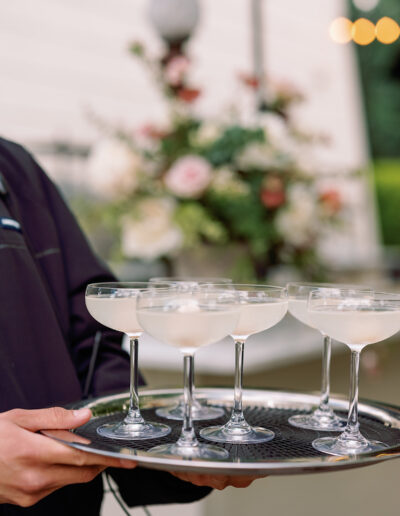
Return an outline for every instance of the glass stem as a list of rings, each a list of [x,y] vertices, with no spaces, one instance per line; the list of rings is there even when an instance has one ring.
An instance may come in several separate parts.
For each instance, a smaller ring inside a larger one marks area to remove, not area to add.
[[[190,385],[189,392],[191,408],[193,406],[194,398],[194,355],[189,355],[190,361],[190,366],[189,377]]]
[[[350,372],[351,376],[350,381],[350,398],[349,407],[348,420],[345,432],[349,434],[356,435],[359,433],[358,412],[358,388],[359,374],[360,352],[355,350],[351,350],[351,368]]]
[[[330,412],[329,402],[330,392],[330,374],[331,352],[331,338],[325,334],[323,337],[323,345],[322,368],[322,375],[321,396],[318,411],[326,413]]]
[[[138,374],[138,354],[139,342],[137,338],[133,337],[129,337],[130,341],[130,401],[128,413],[124,421],[125,423],[136,424],[144,423],[144,420],[141,415],[139,407],[138,382],[139,375]]]
[[[358,411],[358,387],[360,355],[360,350],[355,350],[351,349],[351,367],[350,372],[351,376],[350,381],[350,396],[348,418],[347,425],[344,431],[338,438],[339,443],[342,445],[358,449],[365,447],[368,443],[367,439],[359,432]]]
[[[196,402],[194,394],[194,387],[195,389],[194,382],[194,355],[191,355],[191,363],[190,380],[191,388],[190,386],[190,391],[189,396],[190,394],[192,407],[193,409],[193,406]],[[181,395],[179,399],[178,406],[183,408],[182,409],[182,413],[184,410],[185,401],[184,399],[184,395]]]
[[[235,373],[234,396],[234,403],[229,424],[230,423],[238,425],[245,423],[242,404],[242,390],[243,374],[244,352],[244,347],[245,341],[235,341]]]
[[[185,406],[183,424],[180,437],[177,442],[177,446],[187,446],[191,447],[199,445],[194,431],[192,419],[192,411],[193,395],[192,391],[193,383],[193,368],[194,360],[193,355],[185,354],[184,357],[184,400]]]

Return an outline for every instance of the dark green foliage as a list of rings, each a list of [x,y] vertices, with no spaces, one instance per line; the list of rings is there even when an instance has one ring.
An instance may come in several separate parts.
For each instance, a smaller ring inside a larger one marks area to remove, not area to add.
[[[376,192],[380,218],[380,224],[383,242],[385,245],[396,246],[400,246],[400,160],[380,160],[375,163],[375,178]]]
[[[366,46],[355,45],[360,65],[361,79],[364,92],[364,100],[366,112],[369,136],[373,155],[377,157],[389,157],[400,156],[400,133],[399,129],[400,121],[400,38],[395,43],[388,45],[375,41],[371,44]],[[376,23],[382,16],[388,16],[400,23],[400,0],[380,0],[376,8],[368,13],[357,10],[350,1],[352,19],[365,17]]]
[[[231,163],[237,153],[244,149],[246,145],[252,142],[264,142],[264,133],[262,129],[251,129],[234,126],[228,128],[221,137],[217,140],[203,152],[203,156],[215,167]]]

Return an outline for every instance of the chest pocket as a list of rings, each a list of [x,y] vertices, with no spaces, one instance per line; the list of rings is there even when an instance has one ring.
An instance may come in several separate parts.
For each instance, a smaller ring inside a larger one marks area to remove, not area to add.
[[[0,201],[0,252],[5,249],[10,248],[26,250],[27,249],[25,240],[21,230],[20,224],[10,213],[3,201]]]

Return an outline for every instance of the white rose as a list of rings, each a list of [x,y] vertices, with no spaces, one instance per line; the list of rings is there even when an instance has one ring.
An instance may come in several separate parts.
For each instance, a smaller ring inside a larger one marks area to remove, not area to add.
[[[233,170],[228,167],[221,167],[215,170],[213,179],[211,185],[212,189],[217,192],[233,195],[248,195],[250,192],[250,188],[248,184],[238,178],[233,171]]]
[[[123,254],[127,257],[138,258],[145,260],[152,260],[172,253],[180,248],[183,241],[183,237],[180,229],[173,221],[173,215],[175,207],[174,202],[168,198],[158,198],[146,198],[139,201],[137,208],[137,217],[126,216],[123,220],[122,225],[122,242],[121,242]]]
[[[236,161],[239,168],[243,170],[253,169],[260,170],[267,170],[278,165],[276,150],[270,145],[266,143],[251,143],[245,147],[243,151],[237,156]]]
[[[221,128],[216,124],[208,122],[203,122],[197,131],[195,131],[191,137],[191,142],[193,145],[204,146],[208,145],[212,143],[221,137],[222,133]]]
[[[277,214],[276,221],[276,225],[277,229],[287,243],[297,247],[307,246],[317,233],[317,207],[315,197],[306,185],[300,184],[294,184],[289,187],[287,192],[288,206]]]
[[[95,145],[92,149],[88,159],[88,169],[91,188],[96,194],[105,199],[111,199],[115,197],[135,190],[138,184],[138,174],[141,164],[141,159],[130,147],[125,141],[115,138],[102,141]]]
[[[271,142],[275,146],[280,147],[282,143],[289,138],[289,134],[287,122],[285,121],[283,117],[275,113],[267,112],[261,115],[260,124],[263,126],[266,139],[267,142]]]

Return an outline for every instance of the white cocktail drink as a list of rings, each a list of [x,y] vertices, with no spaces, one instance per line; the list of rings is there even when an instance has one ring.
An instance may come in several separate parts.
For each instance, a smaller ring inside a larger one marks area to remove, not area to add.
[[[313,323],[309,314],[307,305],[308,301],[308,298],[302,299],[289,299],[288,311],[291,315],[304,324],[310,327],[315,329],[315,325]]]
[[[342,311],[334,310],[330,310],[329,306],[325,306],[312,312],[311,316],[316,326],[322,331],[333,338],[348,345],[352,349],[361,349],[367,345],[375,343],[386,339],[393,335],[398,331],[400,324],[400,310],[395,308],[382,310],[378,307],[371,309],[367,308],[353,311],[349,308]]]
[[[351,371],[349,413],[346,427],[340,437],[327,437],[314,440],[312,444],[316,450],[333,455],[350,455],[382,450],[388,447],[385,443],[367,439],[360,433],[358,418],[358,380],[360,357],[360,353],[365,346],[379,342],[393,336],[400,328],[400,295],[396,294],[355,292],[341,290],[332,293],[314,292],[310,294],[308,306],[310,315],[315,326],[322,332],[347,345],[351,351]]]
[[[333,411],[329,405],[330,384],[329,379],[331,348],[331,338],[322,332],[324,340],[323,347],[322,389],[319,406],[310,414],[298,414],[290,417],[289,422],[291,425],[302,428],[326,431],[338,431],[344,428],[346,422],[337,416]],[[317,329],[308,310],[308,296],[300,298],[289,297],[288,311],[296,319],[310,328]],[[306,285],[302,288],[306,289]],[[308,293],[310,289],[307,289]]]
[[[85,300],[88,311],[96,321],[109,328],[124,333],[129,337],[130,345],[130,396],[128,413],[122,421],[112,424],[104,424],[97,428],[97,432],[104,437],[115,439],[132,439],[139,440],[162,437],[170,433],[170,428],[165,424],[146,422],[140,413],[138,387],[138,338],[143,331],[136,317],[137,297],[140,292],[150,289],[157,290],[161,286],[156,284],[150,285],[143,282],[110,282],[87,285]],[[161,288],[171,291],[167,284],[162,284]]]
[[[238,291],[240,312],[238,323],[231,334],[235,341],[235,372],[234,403],[230,419],[225,425],[208,427],[201,430],[200,435],[206,439],[219,442],[230,442],[238,444],[262,443],[273,439],[275,433],[263,427],[253,427],[245,420],[242,404],[242,390],[244,345],[248,337],[269,329],[278,323],[286,314],[288,306],[285,288],[259,285],[231,285],[234,289]]]
[[[329,403],[330,391],[330,373],[331,351],[331,337],[321,331],[323,339],[322,358],[322,370],[321,395],[319,401],[318,407],[308,414],[298,414],[294,415],[289,418],[289,423],[296,427],[320,431],[339,431],[343,429],[345,425],[345,420],[336,415]],[[314,291],[329,292],[336,292],[341,288],[346,288],[350,291],[358,290],[362,288],[369,292],[368,287],[363,287],[352,285],[345,285],[321,283],[293,282],[287,284],[289,303],[288,312],[299,321],[312,329],[318,329],[312,319],[308,310],[308,300],[310,293]]]
[[[149,279],[150,283],[162,283],[167,282],[176,287],[179,291],[183,292],[194,289],[202,285],[222,284],[227,285],[232,284],[231,278],[213,277],[182,277],[184,276],[174,277],[156,277]],[[225,412],[222,408],[203,403],[196,399],[194,383],[195,376],[193,372],[192,379],[192,385],[191,392],[193,396],[191,407],[192,407],[192,417],[193,421],[215,419],[223,416]],[[161,407],[156,410],[156,414],[161,417],[174,420],[183,420],[185,407],[183,396],[181,396],[177,404],[169,407]],[[194,355],[192,355],[190,360],[192,361],[191,367],[193,371],[195,370],[194,363]]]
[[[219,341],[227,335],[227,330],[235,326],[237,319],[237,312],[216,309],[214,310],[197,308],[189,305],[184,305],[177,308],[166,311],[155,310],[151,308],[142,309],[137,312],[139,320],[141,324],[151,336],[172,346],[180,349],[183,353],[193,354],[197,348]]]
[[[235,293],[216,290],[204,292],[196,285],[191,288],[188,285],[184,292],[178,289],[177,293],[173,295],[165,294],[141,293],[138,299],[137,315],[139,323],[149,335],[181,351],[184,358],[184,394],[185,406],[182,430],[180,437],[176,443],[159,445],[149,451],[153,453],[165,455],[183,456],[188,458],[223,459],[229,456],[228,452],[220,448],[199,443],[196,437],[192,421],[192,398],[193,355],[198,348],[209,345],[222,339],[231,333],[236,326],[239,319],[238,297]]]
[[[140,335],[143,331],[137,320],[136,313],[137,296],[129,297],[114,297],[86,296],[86,304],[87,308],[92,317],[105,326],[124,333],[128,335]]]
[[[274,326],[283,318],[286,313],[288,305],[287,301],[272,300],[269,302],[256,302],[240,304],[240,316],[239,321],[232,335],[235,340],[244,340],[252,335],[268,329]]]

